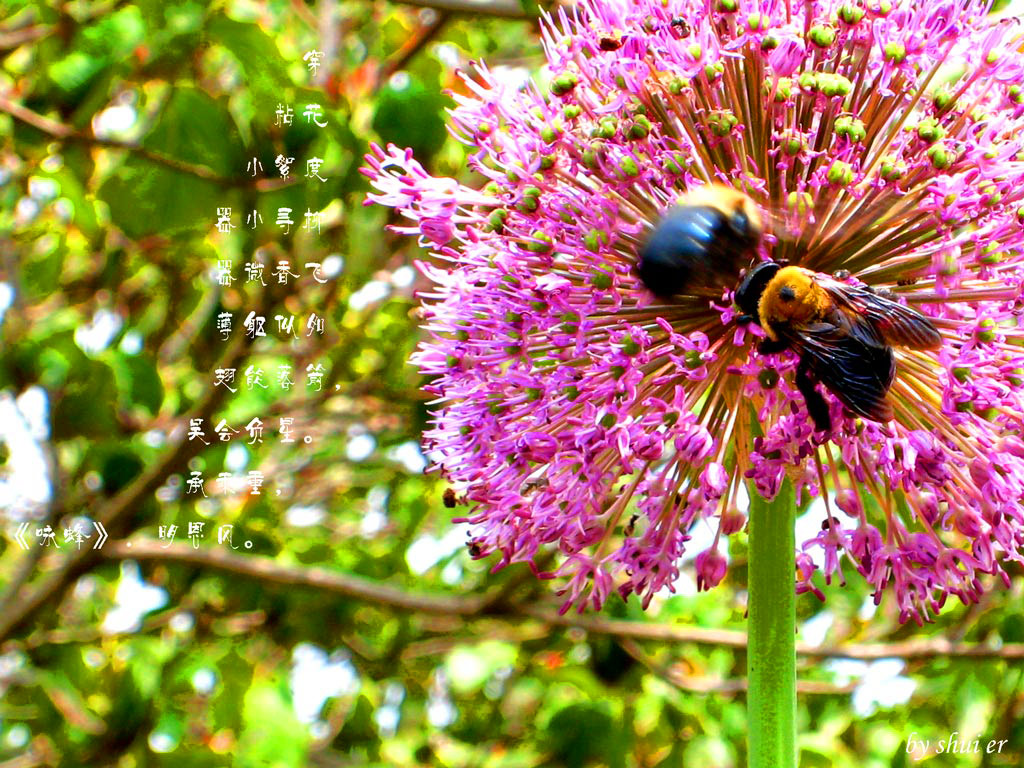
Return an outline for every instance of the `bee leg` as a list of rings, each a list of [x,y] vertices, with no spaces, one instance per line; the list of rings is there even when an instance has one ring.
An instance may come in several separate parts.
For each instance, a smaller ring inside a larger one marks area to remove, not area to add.
[[[758,343],[757,348],[758,353],[762,355],[776,354],[783,351],[789,347],[789,343],[780,339],[776,340],[765,339]]]
[[[832,426],[827,402],[815,386],[815,382],[811,376],[810,365],[805,357],[801,357],[797,367],[795,380],[798,389],[804,397],[808,413],[815,425],[816,431],[831,432]]]

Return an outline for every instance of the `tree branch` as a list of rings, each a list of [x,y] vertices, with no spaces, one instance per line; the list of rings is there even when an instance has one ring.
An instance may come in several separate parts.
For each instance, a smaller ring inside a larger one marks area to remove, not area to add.
[[[124,150],[145,158],[155,163],[225,187],[242,187],[251,186],[262,192],[271,191],[293,185],[295,181],[283,179],[255,179],[247,177],[223,177],[206,166],[185,161],[147,148],[138,144],[101,138],[77,130],[70,126],[37,113],[9,99],[5,96],[0,95],[0,111],[5,112],[14,118],[40,131],[63,141],[80,143],[103,148]]]
[[[103,505],[91,516],[105,527],[112,537],[120,534],[139,507],[171,474],[206,447],[200,440],[188,440],[183,428],[178,437],[170,443],[161,456],[141,475]],[[17,594],[9,607],[0,616],[0,644],[34,616],[43,606],[63,593],[64,589],[105,554],[104,550],[85,548],[60,557],[59,565],[43,577],[38,585],[25,594]],[[226,390],[220,387],[213,387],[190,412],[181,416],[182,423],[187,424],[189,419],[209,418],[220,403]],[[246,336],[241,336],[226,349],[217,367],[237,367],[248,353],[250,342]],[[257,312],[267,297],[262,293],[255,303]]]
[[[526,12],[519,0],[399,0],[400,4],[431,8],[441,11],[447,11],[479,16],[494,16],[506,18],[529,19],[534,17]]]
[[[594,616],[562,615],[547,607],[503,603],[492,608],[493,602],[488,595],[466,596],[416,593],[359,576],[321,568],[284,565],[267,556],[236,554],[228,550],[205,547],[197,549],[186,543],[165,544],[153,539],[135,538],[128,541],[111,541],[102,551],[103,556],[116,560],[129,559],[167,563],[177,562],[259,580],[265,583],[313,588],[335,595],[369,602],[382,607],[461,617],[470,620],[491,618],[509,614],[529,617],[550,626],[576,627],[590,632],[637,640],[651,640],[668,644],[689,643],[746,649],[745,632],[606,619]],[[837,647],[821,647],[797,644],[797,653],[807,659],[842,658],[873,660],[886,658],[919,659],[942,657],[1024,659],[1024,643],[1015,643],[994,647],[980,644],[954,643],[940,637],[891,643],[849,644]]]

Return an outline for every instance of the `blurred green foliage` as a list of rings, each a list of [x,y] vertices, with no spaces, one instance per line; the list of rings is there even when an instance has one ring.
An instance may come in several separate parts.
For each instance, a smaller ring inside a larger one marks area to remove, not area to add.
[[[45,392],[44,434],[32,444],[45,459],[49,502],[11,501],[6,510],[9,531],[24,517],[62,532],[77,522],[108,521],[108,557],[60,538],[62,550],[21,549],[9,535],[0,546],[0,764],[23,766],[378,766],[553,767],[740,766],[745,758],[744,653],[730,645],[623,638],[597,625],[587,631],[526,615],[540,607],[557,616],[550,585],[517,566],[495,574],[470,558],[441,501],[443,486],[418,470],[416,445],[429,414],[418,376],[405,362],[418,341],[411,262],[426,255],[386,231],[387,213],[361,204],[368,189],[357,170],[370,140],[409,145],[434,172],[470,180],[462,147],[446,136],[444,90],[459,87],[453,68],[484,57],[493,66],[538,68],[541,59],[534,23],[367,2],[150,2],[7,2],[0,9],[0,281],[14,290],[0,329],[0,390],[8,397]],[[932,756],[934,765],[1020,766],[1024,737],[1021,660],[937,656],[911,659],[901,671],[917,684],[908,702],[884,703],[895,679],[880,679],[881,702],[863,704],[865,667],[801,660],[801,765],[868,768],[912,764],[907,739],[981,738],[982,754]],[[865,586],[824,586],[829,601],[799,598],[800,621],[823,628],[828,642],[893,643],[945,638],[986,643],[1024,642],[1020,575],[1009,590],[992,591],[978,607],[948,606],[934,626],[899,626],[891,604],[865,612]],[[361,596],[176,559],[144,558],[136,570],[115,544],[156,538],[161,526],[179,526],[174,553],[190,552],[185,533],[193,521],[207,522],[200,553],[224,551],[212,531],[233,524],[235,555],[309,575],[314,568],[363,579],[372,589]],[[611,605],[603,617],[674,628],[744,629],[744,552],[735,550],[727,584],[710,595],[668,595],[645,614],[635,603]],[[470,600],[498,594],[481,612],[414,611],[394,591]],[[311,312],[326,319],[326,333],[285,340],[274,332],[274,315],[293,315],[302,324]],[[218,473],[265,472],[262,493],[215,491]],[[267,422],[263,442],[252,446],[243,431],[224,444],[211,431],[220,419],[240,430],[256,416]],[[268,337],[246,341],[242,321],[251,310],[268,318]],[[22,472],[10,437],[1,454],[5,481]],[[282,416],[312,443],[282,444],[276,427]],[[237,368],[237,394],[213,385],[218,367]],[[207,445],[183,436],[195,413],[204,417]],[[328,54],[315,80],[301,58],[314,47]],[[262,368],[270,387],[249,389],[243,384],[248,366]],[[306,386],[306,368],[319,363],[327,373],[321,391]],[[205,477],[207,497],[183,492],[192,471]],[[235,282],[221,287],[213,277],[220,260],[229,260]],[[281,260],[299,277],[282,287],[270,275]],[[264,262],[266,287],[245,278],[245,264]],[[234,329],[226,342],[215,328],[219,313],[233,313]],[[326,128],[301,119],[308,104],[322,105]],[[305,160],[322,157],[324,182],[305,177]],[[295,387],[277,387],[277,366],[291,363]],[[323,284],[312,277],[307,261],[337,268]],[[234,230],[217,231],[217,208],[231,207]],[[305,211],[323,212],[320,232],[303,231]],[[295,224],[286,235],[276,222],[278,208],[290,208]],[[288,181],[276,172],[277,155],[296,158]],[[279,104],[294,108],[292,125],[274,125]],[[114,619],[145,603],[141,625]],[[983,754],[989,739],[1006,739],[1000,754]]]

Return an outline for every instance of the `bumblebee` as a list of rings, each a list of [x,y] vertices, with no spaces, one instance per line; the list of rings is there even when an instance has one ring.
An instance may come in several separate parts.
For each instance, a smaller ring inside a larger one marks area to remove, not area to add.
[[[761,239],[762,221],[757,207],[748,196],[730,187],[718,184],[708,184],[689,193],[667,212],[650,233],[639,252],[637,272],[644,285],[658,297],[665,298],[703,288],[716,290],[735,283],[743,266],[750,262]]]
[[[743,313],[742,320],[758,322],[768,337],[758,346],[762,355],[793,349],[799,356],[795,381],[817,430],[831,432],[829,406],[815,384],[822,383],[849,411],[871,421],[886,422],[893,418],[893,409],[886,396],[896,374],[893,346],[928,350],[941,346],[940,333],[927,317],[867,287],[850,285],[803,268],[764,261],[749,270],[735,292],[735,301]]]

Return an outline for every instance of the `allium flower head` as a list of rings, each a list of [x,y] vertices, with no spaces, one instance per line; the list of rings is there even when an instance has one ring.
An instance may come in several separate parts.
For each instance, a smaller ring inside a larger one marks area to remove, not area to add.
[[[1024,338],[1019,319],[1024,302],[1024,58],[1017,24],[990,20],[981,2],[780,2],[765,0],[585,0],[542,23],[548,85],[510,90],[481,66],[468,75],[452,115],[455,134],[472,147],[471,168],[485,179],[478,190],[428,175],[407,151],[374,147],[365,170],[375,189],[369,200],[396,208],[433,257],[419,266],[437,286],[423,296],[427,339],[415,356],[438,406],[425,442],[441,471],[468,505],[474,555],[500,554],[499,565],[533,560],[551,544],[558,549],[566,606],[601,605],[613,590],[648,601],[662,588],[671,588],[695,525],[712,526],[718,533],[695,559],[700,588],[715,587],[728,571],[724,538],[744,529],[741,486],[749,479],[758,494],[772,498],[788,476],[800,497],[826,496],[821,533],[798,547],[798,589],[819,592],[810,579],[821,570],[827,582],[856,570],[881,594],[893,586],[903,619],[925,620],[952,595],[974,602],[982,591],[981,573],[1007,577],[1000,563],[1021,559],[1024,536]],[[746,191],[767,214],[761,256],[826,273],[848,270],[850,283],[884,290],[930,317],[944,338],[940,351],[896,350],[897,375],[889,393],[896,419],[884,424],[853,418],[828,391],[833,433],[817,436],[794,380],[794,353],[759,355],[759,327],[737,325],[731,283],[716,291],[656,300],[637,279],[634,265],[645,234],[682,193],[714,181]]]

